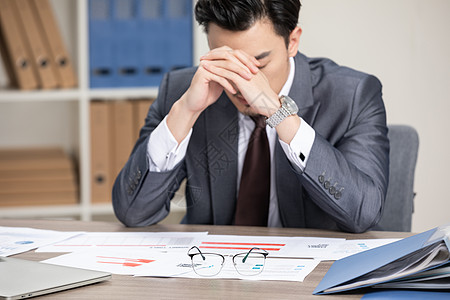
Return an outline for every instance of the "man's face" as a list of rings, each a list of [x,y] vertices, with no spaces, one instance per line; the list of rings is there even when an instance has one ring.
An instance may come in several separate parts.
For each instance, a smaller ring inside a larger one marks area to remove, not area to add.
[[[234,50],[241,50],[258,59],[260,63],[259,68],[267,78],[273,91],[277,94],[279,93],[287,79],[290,67],[289,60],[289,55],[294,56],[297,50],[289,52],[283,37],[276,34],[270,21],[264,20],[259,20],[252,27],[245,31],[230,31],[222,28],[213,23],[209,24],[208,33],[208,40],[210,49],[213,49],[224,46],[228,46]],[[252,99],[245,99],[239,94],[233,95],[226,90],[227,95],[239,111],[244,114],[250,115],[254,115],[255,113],[248,103],[251,103]]]

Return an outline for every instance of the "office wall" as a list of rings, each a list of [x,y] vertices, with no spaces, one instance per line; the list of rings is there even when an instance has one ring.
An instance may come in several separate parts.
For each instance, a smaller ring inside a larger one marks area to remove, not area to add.
[[[300,23],[304,30],[301,51],[312,56],[326,56],[335,59],[338,63],[356,68],[377,75],[383,83],[383,90],[389,124],[410,124],[418,130],[420,141],[419,154],[415,180],[416,197],[413,218],[413,231],[421,231],[437,225],[450,222],[450,200],[448,196],[448,170],[450,166],[448,113],[450,109],[450,36],[448,32],[450,28],[450,1],[442,0],[421,1],[417,0],[364,0],[304,0]]]
[[[413,215],[413,231],[422,231],[438,225],[450,222],[449,176],[450,160],[449,150],[450,146],[448,116],[450,109],[450,22],[450,0],[430,0],[426,1],[412,0],[303,0],[299,23],[303,32],[299,50],[309,56],[323,56],[331,58],[341,65],[349,66],[375,75],[383,82],[383,91],[388,117],[388,124],[409,124],[416,128],[420,137],[420,147],[415,180],[415,211]],[[209,50],[204,38],[198,30],[197,53],[201,54]]]

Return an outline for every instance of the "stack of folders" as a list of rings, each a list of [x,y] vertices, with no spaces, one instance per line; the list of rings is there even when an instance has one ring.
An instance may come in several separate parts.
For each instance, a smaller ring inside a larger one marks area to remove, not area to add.
[[[75,87],[77,83],[72,64],[58,28],[49,0],[0,0],[0,50],[10,81],[11,87],[27,90],[38,89],[70,88]]]
[[[145,1],[139,0],[89,0],[89,46],[90,86],[93,88],[158,86],[164,73],[176,69],[192,66],[193,57],[192,26],[192,0]]]
[[[74,204],[78,202],[78,186],[76,172],[73,160],[60,148],[38,148],[34,149],[8,149],[0,150],[0,207],[49,205]]]
[[[91,157],[91,198],[93,203],[111,203],[111,193],[113,184],[117,176],[126,163],[138,138],[140,130],[145,123],[149,108],[153,101],[152,99],[136,99],[132,100],[95,100],[90,103],[90,111]]]
[[[335,262],[314,291],[314,294],[327,294],[347,291],[365,287],[388,289],[411,289],[434,290],[448,290],[450,295],[450,224],[448,224],[392,243],[344,258]]]

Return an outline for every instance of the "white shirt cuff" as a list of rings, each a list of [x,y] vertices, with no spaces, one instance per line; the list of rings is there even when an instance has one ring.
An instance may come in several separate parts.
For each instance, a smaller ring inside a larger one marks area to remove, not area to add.
[[[292,165],[298,167],[301,172],[305,169],[307,162],[315,137],[315,132],[313,128],[307,123],[302,119],[301,120],[300,126],[296,134],[292,140],[290,144],[288,144],[280,140],[280,143],[284,151]]]
[[[150,136],[147,148],[147,155],[149,163],[149,170],[152,172],[162,172],[171,170],[185,157],[190,138],[192,134],[192,127],[188,134],[179,145],[167,125],[166,121],[167,115],[159,125],[155,128]]]

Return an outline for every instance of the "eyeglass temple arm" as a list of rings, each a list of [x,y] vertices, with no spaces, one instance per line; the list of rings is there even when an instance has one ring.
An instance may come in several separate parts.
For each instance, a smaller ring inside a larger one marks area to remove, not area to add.
[[[189,253],[192,249],[196,249],[202,257],[204,261],[205,260],[206,260],[205,256],[203,254],[200,249],[196,246],[191,247],[188,251],[188,257],[189,255],[191,258],[192,260],[192,258],[195,254],[191,254]]]
[[[257,247],[253,247],[253,248],[249,250],[249,251],[245,256],[243,259],[243,263],[245,263],[246,260],[250,254],[253,250],[260,250],[265,252],[261,253],[265,258],[268,254],[269,253],[265,250]]]

